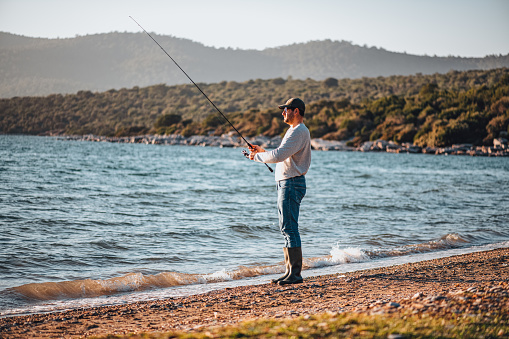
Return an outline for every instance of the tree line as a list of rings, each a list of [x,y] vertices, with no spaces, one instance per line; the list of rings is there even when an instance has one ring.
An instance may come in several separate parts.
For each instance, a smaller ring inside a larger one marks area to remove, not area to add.
[[[460,143],[489,144],[496,138],[507,134],[509,121],[509,68],[485,71],[454,71],[444,74],[381,77],[354,79],[297,80],[291,78],[261,79],[238,82],[233,81],[199,85],[237,128],[246,136],[265,135],[270,137],[284,133],[287,126],[282,122],[281,113],[277,106],[291,97],[301,97],[307,104],[305,120],[313,138],[322,138],[330,140],[349,140],[350,144],[357,145],[365,141],[380,139],[414,143],[420,146],[437,147]],[[171,86],[160,85],[102,92],[80,91],[75,94],[62,95],[58,94],[41,97],[17,97],[0,100],[0,134],[47,134],[123,136],[147,134],[220,135],[231,130],[210,104],[192,84]]]

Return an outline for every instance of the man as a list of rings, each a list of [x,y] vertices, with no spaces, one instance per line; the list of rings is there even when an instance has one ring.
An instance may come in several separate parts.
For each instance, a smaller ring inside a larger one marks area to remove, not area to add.
[[[301,240],[298,228],[298,222],[300,203],[306,192],[305,175],[310,167],[311,159],[311,144],[309,131],[303,122],[305,107],[304,102],[298,98],[291,98],[285,104],[278,107],[283,110],[282,114],[285,122],[290,126],[278,148],[269,152],[256,145],[251,148],[249,158],[254,161],[266,163],[277,163],[275,173],[275,179],[277,183],[279,222],[280,230],[285,239],[284,252],[286,270],[283,276],[271,282],[282,285],[299,283],[303,281],[301,274],[302,262]]]

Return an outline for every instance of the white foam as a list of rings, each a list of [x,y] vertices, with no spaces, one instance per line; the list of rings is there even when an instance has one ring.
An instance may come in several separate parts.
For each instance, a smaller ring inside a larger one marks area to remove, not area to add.
[[[212,282],[229,281],[233,280],[232,274],[224,269],[219,271],[218,271],[211,274],[202,275],[201,278],[206,282]]]
[[[349,263],[360,262],[365,261],[369,259],[368,255],[361,249],[357,248],[351,248],[341,249],[335,246],[331,251],[331,263],[336,264],[344,264]]]
[[[329,256],[320,258],[316,258],[305,260],[305,265],[309,268],[318,268],[343,264],[359,262],[370,260],[369,256],[360,248],[348,248],[342,249],[337,246],[334,246],[331,251]]]

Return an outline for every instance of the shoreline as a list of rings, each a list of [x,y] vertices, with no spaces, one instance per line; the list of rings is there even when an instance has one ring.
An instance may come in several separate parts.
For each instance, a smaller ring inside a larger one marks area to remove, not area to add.
[[[453,145],[445,147],[421,147],[408,143],[398,144],[392,141],[381,140],[365,142],[358,147],[348,146],[346,141],[323,140],[319,138],[315,138],[311,140],[311,146],[313,150],[328,151],[369,152],[376,152],[422,154],[439,155],[460,155],[496,157],[504,157],[509,156],[509,147],[506,139],[501,138],[495,139],[493,146],[476,146],[469,144],[465,144]],[[220,136],[209,136],[195,135],[188,137],[176,134],[172,135],[145,135],[125,137],[111,137],[92,135],[73,136],[49,135],[64,140],[121,143],[135,143],[161,145],[180,145],[210,147],[232,148],[245,147],[243,140],[231,132]],[[250,143],[259,145],[263,148],[277,148],[280,144],[282,140],[280,136],[272,137],[260,136],[246,138]]]
[[[335,314],[351,313],[376,314],[397,314],[402,311],[414,314],[435,314],[441,317],[452,315],[470,315],[480,311],[501,312],[507,315],[509,308],[509,247],[405,264],[344,273],[319,276],[306,278],[304,284],[281,286],[272,284],[252,285],[222,289],[197,295],[111,306],[96,307],[51,313],[0,318],[0,337],[79,337],[109,335],[126,335],[130,333],[152,333],[174,331],[199,331],[207,327],[223,327],[250,320],[298,318],[331,312]],[[497,298],[470,298],[467,294],[482,293],[497,293]]]

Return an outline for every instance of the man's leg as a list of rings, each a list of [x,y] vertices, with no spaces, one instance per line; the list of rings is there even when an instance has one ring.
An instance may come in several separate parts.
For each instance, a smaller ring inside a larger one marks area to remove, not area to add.
[[[278,282],[280,284],[289,284],[302,282],[301,272],[302,266],[302,260],[301,241],[298,226],[298,220],[301,201],[306,192],[305,177],[297,177],[278,182],[278,206],[280,230],[284,237],[285,241],[285,247],[287,247],[290,272],[286,277]]]

